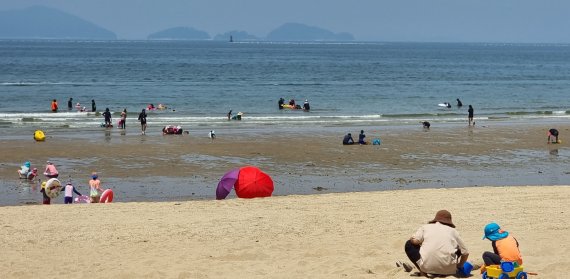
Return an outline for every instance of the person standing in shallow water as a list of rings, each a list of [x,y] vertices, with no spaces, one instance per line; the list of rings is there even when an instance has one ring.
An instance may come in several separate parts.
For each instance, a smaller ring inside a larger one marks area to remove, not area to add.
[[[92,105],[91,103],[92,109],[91,110],[92,112],[96,112],[96,104],[93,98],[92,100]]]
[[[127,112],[126,107],[121,114],[121,125],[119,125],[119,128],[126,129],[126,124]]]
[[[68,110],[72,110],[73,106],[73,98],[69,98],[68,103]]]
[[[58,104],[56,99],[53,99],[51,105],[51,111],[53,112],[57,112],[58,110]]]
[[[474,114],[474,110],[472,106],[473,105],[469,105],[468,113],[468,117],[469,125],[470,126],[473,124],[474,127],[475,123],[473,120]]]
[[[138,120],[140,121],[141,125],[141,134],[144,135],[145,135],[147,124],[147,122],[146,117],[147,117],[145,109],[142,109],[142,111],[139,115]]]

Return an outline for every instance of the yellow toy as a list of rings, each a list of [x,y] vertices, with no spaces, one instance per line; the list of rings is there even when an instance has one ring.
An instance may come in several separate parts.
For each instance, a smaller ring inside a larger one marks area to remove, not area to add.
[[[523,265],[519,266],[513,262],[504,262],[499,265],[493,265],[487,266],[485,271],[482,276],[483,279],[489,279],[493,278],[500,279],[507,279],[511,278],[520,279],[528,279],[528,274],[523,271]]]

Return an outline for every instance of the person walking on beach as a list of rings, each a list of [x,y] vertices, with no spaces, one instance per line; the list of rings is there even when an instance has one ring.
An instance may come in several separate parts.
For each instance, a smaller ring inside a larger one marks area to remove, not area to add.
[[[53,99],[51,103],[51,111],[53,112],[57,112],[58,110],[58,104],[56,99]]]
[[[485,226],[483,239],[487,239],[491,241],[493,252],[485,251],[482,256],[485,266],[494,265],[499,265],[502,261],[515,262],[519,265],[523,265],[522,256],[519,249],[519,242],[507,231],[502,230],[498,224],[494,223],[490,223]]]
[[[227,119],[230,120],[231,120],[232,115],[232,111],[230,108],[230,110],[227,114]]]
[[[468,259],[469,253],[465,244],[456,229],[452,221],[452,217],[450,212],[446,210],[441,210],[436,213],[435,218],[427,224],[420,227],[405,244],[405,252],[408,257],[420,272],[420,276],[427,276],[427,274],[438,275],[455,275]]]
[[[107,128],[112,127],[112,119],[111,121],[112,116],[109,109],[110,108],[106,108],[105,112],[103,114],[105,121],[105,127]]]
[[[98,203],[100,198],[100,195],[102,191],[100,187],[100,181],[98,178],[98,174],[95,172],[93,172],[91,178],[93,178],[89,181],[90,189],[90,199],[91,203]]]
[[[68,110],[72,110],[73,106],[73,98],[69,98],[68,103]]]
[[[92,108],[91,111],[94,112],[96,112],[96,104],[93,98],[91,104]]]
[[[126,122],[127,114],[127,110],[126,108],[121,112],[121,116],[119,128],[124,129],[126,129]]]
[[[142,109],[142,112],[139,114],[138,119],[140,121],[141,125],[141,134],[144,135],[145,135],[147,125],[147,121],[146,117],[147,117],[145,109]]]
[[[473,120],[474,114],[474,110],[471,104],[470,106],[469,104],[468,115],[469,126],[473,125],[474,127],[475,123]]]
[[[44,175],[48,178],[56,178],[60,175],[59,174],[55,166],[52,161],[47,161],[47,163],[46,167],[44,171]]]

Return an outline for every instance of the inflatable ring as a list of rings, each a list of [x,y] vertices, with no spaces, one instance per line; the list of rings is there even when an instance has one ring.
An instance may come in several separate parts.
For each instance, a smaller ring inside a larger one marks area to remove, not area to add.
[[[112,190],[110,189],[106,189],[102,194],[99,201],[101,203],[111,203],[113,200],[114,194]]]
[[[47,196],[53,199],[54,198],[58,197],[61,191],[61,184],[59,180],[55,178],[50,178],[46,183],[45,191]]]

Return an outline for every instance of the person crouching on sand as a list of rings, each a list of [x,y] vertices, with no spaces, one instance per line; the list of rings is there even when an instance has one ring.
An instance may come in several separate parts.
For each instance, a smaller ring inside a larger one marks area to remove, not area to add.
[[[485,266],[494,265],[499,265],[502,261],[515,262],[522,266],[522,256],[519,249],[519,243],[509,232],[502,230],[498,224],[494,223],[490,223],[485,226],[483,239],[489,239],[492,243],[493,252],[488,251],[483,253],[482,257],[485,265],[480,269],[483,273],[485,270]]]
[[[459,270],[467,260],[469,253],[465,244],[455,227],[452,221],[452,217],[450,212],[446,210],[441,210],[436,213],[435,218],[427,224],[420,227],[405,244],[405,252],[410,260],[411,260],[420,272],[420,276],[427,276],[427,274],[438,275],[450,275],[457,274]]]
[[[343,145],[352,145],[354,144],[354,140],[351,135],[351,133],[348,133],[348,134],[344,136],[343,141]]]

